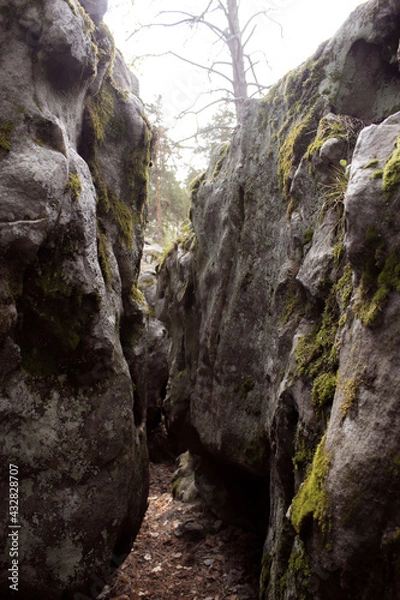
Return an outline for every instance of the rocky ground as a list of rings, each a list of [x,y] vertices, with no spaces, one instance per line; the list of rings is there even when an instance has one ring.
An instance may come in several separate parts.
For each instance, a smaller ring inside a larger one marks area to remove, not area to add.
[[[178,598],[189,600],[257,600],[261,542],[254,533],[224,523],[216,517],[199,501],[184,503],[171,496],[171,477],[176,466],[173,462],[150,464],[150,484],[149,505],[143,524],[130,555],[115,574],[111,587],[107,587],[101,595],[102,600],[170,600]]]

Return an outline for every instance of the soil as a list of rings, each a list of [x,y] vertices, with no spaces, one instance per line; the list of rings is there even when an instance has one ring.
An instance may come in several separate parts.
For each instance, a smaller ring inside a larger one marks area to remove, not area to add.
[[[174,463],[150,464],[150,484],[149,505],[140,531],[136,539],[131,553],[114,575],[113,582],[104,589],[100,597],[105,600],[170,600],[179,598],[186,600],[257,600],[261,545],[259,537],[255,533],[224,523],[214,515],[199,500],[186,504],[171,496],[171,478],[175,467]]]

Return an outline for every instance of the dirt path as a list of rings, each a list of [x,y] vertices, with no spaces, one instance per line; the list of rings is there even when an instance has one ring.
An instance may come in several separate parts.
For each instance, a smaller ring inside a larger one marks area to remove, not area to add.
[[[102,598],[124,600],[172,600],[177,598],[187,600],[258,600],[258,572],[260,561],[260,543],[253,534],[223,523],[212,514],[199,502],[187,504],[171,498],[171,476],[175,466],[171,464],[150,464],[150,483],[149,506],[141,529],[129,556],[116,573],[112,587]]]

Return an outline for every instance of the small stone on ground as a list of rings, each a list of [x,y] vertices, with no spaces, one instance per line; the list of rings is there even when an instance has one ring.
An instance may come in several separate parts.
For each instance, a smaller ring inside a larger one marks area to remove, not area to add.
[[[262,540],[255,534],[224,523],[209,511],[200,501],[186,503],[173,499],[171,493],[171,477],[176,465],[172,463],[150,464],[150,482],[149,505],[145,518],[130,555],[115,573],[113,579],[101,594],[102,600],[257,600],[259,571],[261,559]]]

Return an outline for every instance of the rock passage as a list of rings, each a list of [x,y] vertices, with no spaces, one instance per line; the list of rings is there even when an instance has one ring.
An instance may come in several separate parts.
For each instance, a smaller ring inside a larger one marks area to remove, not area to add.
[[[171,491],[171,477],[175,467],[173,463],[151,463],[150,468],[150,481],[149,504],[145,518],[130,555],[116,573],[113,583],[104,590],[98,600],[172,600],[177,597],[186,600],[257,600],[262,539],[255,533],[224,523],[209,511],[199,499],[188,504],[172,498]]]

